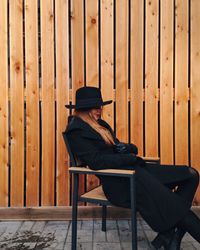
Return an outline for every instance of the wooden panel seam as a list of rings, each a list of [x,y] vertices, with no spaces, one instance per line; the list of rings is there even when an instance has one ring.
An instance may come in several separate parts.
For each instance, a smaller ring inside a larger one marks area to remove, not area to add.
[[[191,99],[191,88],[189,87],[187,91],[187,99],[185,100],[190,101]],[[69,102],[72,102],[73,98],[72,90],[70,88],[69,93]],[[160,100],[160,89],[158,88],[157,91],[156,98],[159,102]],[[131,97],[131,89],[128,89],[128,101],[133,101]],[[117,90],[113,89],[113,100],[115,103],[116,99],[116,91]],[[39,92],[39,101],[42,101],[42,91],[40,87]],[[8,101],[10,101],[11,97],[10,98],[11,94],[11,90],[9,87],[8,92]],[[27,92],[25,87],[24,90],[24,101],[26,101],[26,96],[27,96],[26,92]],[[175,101],[175,88],[173,88],[173,101]],[[56,93],[57,90],[55,89],[54,93],[54,97],[55,101],[57,100]],[[145,101],[145,89],[143,89],[143,101]]]

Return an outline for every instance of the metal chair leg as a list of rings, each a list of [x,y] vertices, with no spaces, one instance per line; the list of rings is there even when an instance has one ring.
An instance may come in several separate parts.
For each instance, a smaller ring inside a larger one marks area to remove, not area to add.
[[[106,232],[106,224],[107,210],[107,206],[106,205],[102,205],[102,231],[105,232]]]
[[[136,187],[135,182],[135,175],[133,175],[130,179],[130,187],[131,191],[130,189],[131,197],[131,221],[132,237],[132,250],[137,250],[137,226],[136,209],[136,198],[135,185]]]
[[[74,178],[73,193],[72,211],[72,238],[71,245],[72,243],[71,248],[72,250],[76,250],[77,248],[77,210],[78,194],[78,174],[74,174]]]

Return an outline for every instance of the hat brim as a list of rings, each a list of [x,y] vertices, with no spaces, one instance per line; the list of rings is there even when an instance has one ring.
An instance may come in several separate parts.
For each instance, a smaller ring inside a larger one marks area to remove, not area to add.
[[[78,109],[93,108],[99,106],[104,106],[112,103],[112,100],[107,100],[109,101],[101,102],[99,105],[99,103],[95,105],[96,104],[87,103],[89,104],[85,103],[84,105],[77,105],[69,104],[65,105],[66,108],[71,109]]]

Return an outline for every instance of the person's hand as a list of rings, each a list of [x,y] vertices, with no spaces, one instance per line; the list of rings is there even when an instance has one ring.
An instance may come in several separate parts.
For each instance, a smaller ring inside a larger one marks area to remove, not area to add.
[[[113,145],[114,149],[114,152],[123,154],[128,153],[129,153],[127,149],[126,144],[122,143],[115,143],[117,144]]]

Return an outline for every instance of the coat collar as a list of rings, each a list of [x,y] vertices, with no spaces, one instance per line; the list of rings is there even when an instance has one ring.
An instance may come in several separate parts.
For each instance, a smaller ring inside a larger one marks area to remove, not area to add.
[[[102,139],[101,135],[97,132],[90,126],[84,121],[80,118],[76,116],[69,116],[68,120],[68,124],[65,132],[68,133],[72,132],[73,131],[77,130],[81,131],[82,136],[92,139],[98,139],[102,140]]]
[[[80,118],[76,116],[69,116],[68,119],[68,124],[66,130],[66,132],[69,132],[75,130],[84,129],[88,129],[88,127],[91,127],[89,125]]]

